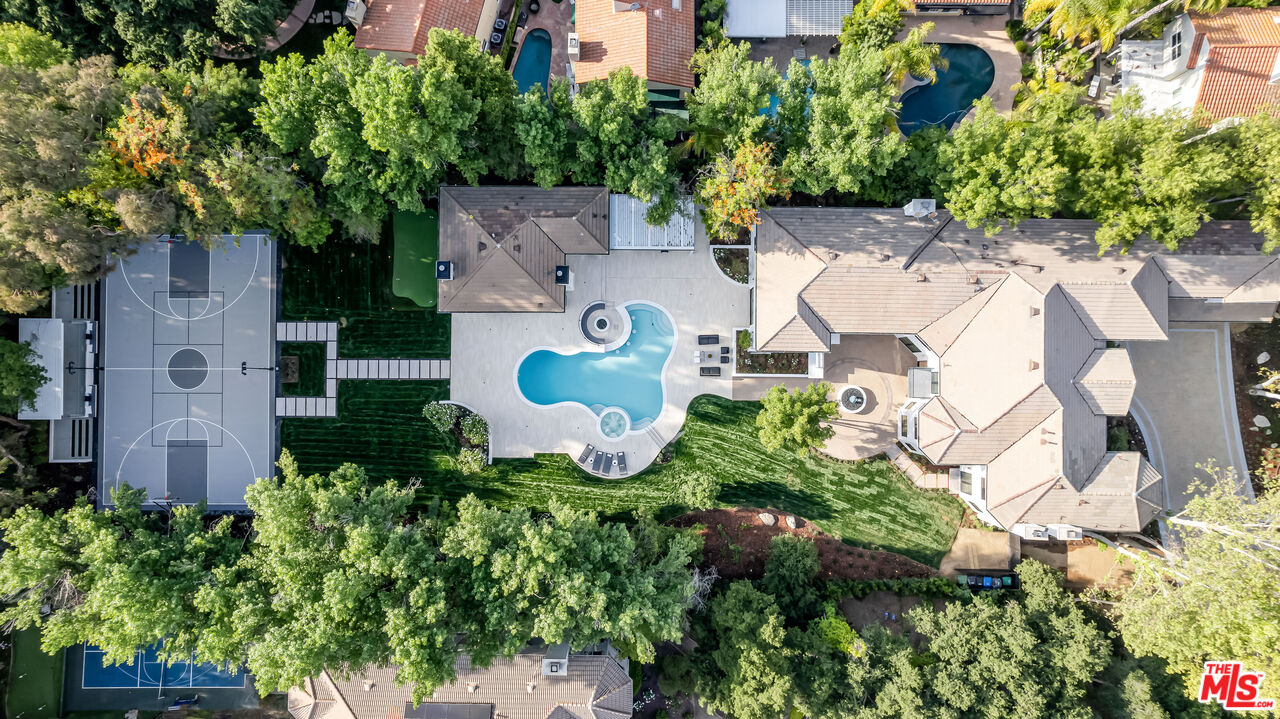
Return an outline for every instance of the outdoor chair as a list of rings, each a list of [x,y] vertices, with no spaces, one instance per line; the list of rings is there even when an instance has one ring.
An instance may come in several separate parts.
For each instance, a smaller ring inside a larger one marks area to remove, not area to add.
[[[577,461],[579,464],[583,464],[590,458],[593,451],[595,450],[594,445],[588,443],[581,454]]]
[[[604,459],[604,453],[597,451],[595,454],[594,460],[592,466],[592,472],[599,473]]]
[[[609,474],[612,468],[614,455],[610,453],[605,454],[605,455],[602,473],[606,475]]]
[[[619,451],[616,456],[620,476],[621,475],[626,475],[628,472],[625,452]]]

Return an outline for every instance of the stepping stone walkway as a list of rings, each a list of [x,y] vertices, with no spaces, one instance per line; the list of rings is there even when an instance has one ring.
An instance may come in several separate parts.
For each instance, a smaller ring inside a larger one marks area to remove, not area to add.
[[[335,417],[337,409],[336,403],[338,379],[387,380],[450,379],[450,361],[446,359],[340,359],[337,355],[338,326],[336,322],[277,322],[275,339],[279,342],[324,342],[326,350],[326,390],[324,396],[310,397],[276,397],[276,417]]]
[[[924,489],[940,489],[949,491],[950,487],[948,475],[944,473],[930,472],[925,472],[917,465],[912,460],[895,442],[887,448],[886,453],[891,462],[917,486]]]

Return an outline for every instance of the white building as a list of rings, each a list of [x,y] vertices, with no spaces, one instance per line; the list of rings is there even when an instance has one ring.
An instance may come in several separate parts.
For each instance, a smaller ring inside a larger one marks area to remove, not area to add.
[[[1137,88],[1143,97],[1145,109],[1152,113],[1201,108],[1215,121],[1251,113],[1280,97],[1280,9],[1229,8],[1215,15],[1182,14],[1165,27],[1161,39],[1152,41],[1126,41],[1121,44],[1121,84],[1124,89]]]

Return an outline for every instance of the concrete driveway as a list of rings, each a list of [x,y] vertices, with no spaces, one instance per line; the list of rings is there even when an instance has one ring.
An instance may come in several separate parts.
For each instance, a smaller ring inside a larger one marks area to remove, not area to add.
[[[1228,323],[1171,323],[1169,342],[1131,342],[1127,344],[1131,357],[1137,384],[1131,411],[1144,435],[1153,465],[1165,476],[1166,508],[1176,512],[1185,507],[1189,485],[1205,476],[1195,466],[1212,458],[1221,467],[1236,467],[1239,473],[1247,473],[1234,393],[1229,327]]]

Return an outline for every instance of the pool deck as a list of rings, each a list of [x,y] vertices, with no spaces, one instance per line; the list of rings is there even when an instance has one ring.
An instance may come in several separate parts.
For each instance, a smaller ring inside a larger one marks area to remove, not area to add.
[[[569,60],[567,50],[568,33],[573,30],[572,18],[574,6],[569,0],[564,0],[558,3],[550,0],[540,3],[540,11],[536,14],[531,14],[526,27],[518,29],[514,39],[518,43],[522,43],[525,36],[534,29],[544,29],[551,35],[552,49],[550,64],[550,75],[552,79],[559,77],[567,77]],[[518,62],[519,52],[515,52],[513,56],[511,68]]]
[[[694,251],[616,250],[605,256],[574,255],[569,258],[574,288],[567,293],[564,313],[501,313],[453,314],[450,398],[487,417],[491,430],[490,446],[493,457],[524,458],[539,453],[565,453],[576,459],[588,443],[605,452],[625,451],[630,475],[642,471],[682,428],[690,400],[701,394],[732,397],[732,364],[720,364],[722,377],[702,377],[692,359],[700,334],[719,334],[721,345],[732,345],[733,329],[749,323],[750,295],[748,288],[725,278],[715,266],[701,222],[695,222],[697,231]],[[617,440],[607,440],[599,433],[597,416],[577,405],[542,407],[525,402],[515,386],[517,362],[532,348],[551,347],[566,353],[601,349],[583,336],[578,320],[583,309],[598,299],[616,305],[635,300],[649,301],[669,312],[677,332],[673,353],[665,374],[664,408],[651,430],[630,433]]]
[[[1005,23],[1010,19],[1008,15],[986,16],[939,16],[917,15],[905,17],[906,27],[897,39],[902,39],[908,30],[925,22],[934,22],[935,28],[928,38],[929,42],[969,44],[976,45],[988,53],[994,63],[995,75],[992,86],[985,95],[991,97],[996,109],[1004,114],[1012,111],[1015,94],[1011,87],[1021,82],[1021,59],[1013,43],[1006,34]]]

